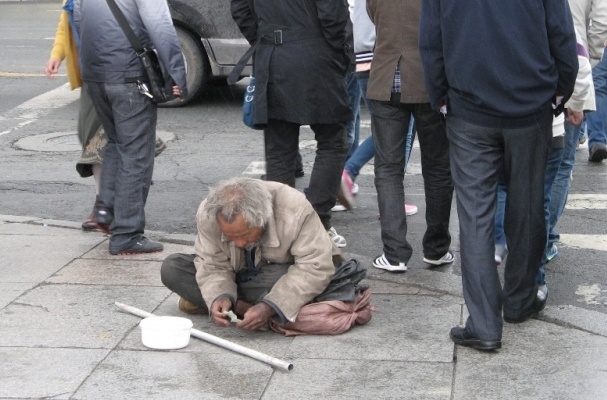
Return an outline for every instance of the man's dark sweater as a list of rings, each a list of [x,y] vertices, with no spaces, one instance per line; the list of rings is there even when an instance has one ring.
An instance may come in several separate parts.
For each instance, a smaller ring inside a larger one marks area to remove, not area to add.
[[[520,127],[532,124],[537,114],[549,107],[556,95],[564,97],[563,103],[568,99],[573,90],[578,68],[574,27],[567,0],[513,0],[491,1],[465,0],[422,0],[423,4],[420,24],[420,50],[424,68],[425,82],[433,106],[438,109],[447,104],[448,114],[457,116],[477,125],[492,127]]]

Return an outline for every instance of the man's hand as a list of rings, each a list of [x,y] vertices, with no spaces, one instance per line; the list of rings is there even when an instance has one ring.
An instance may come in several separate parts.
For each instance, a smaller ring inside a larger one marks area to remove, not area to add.
[[[172,92],[174,96],[180,98],[182,100],[184,99],[181,97],[182,93],[180,87],[176,85],[175,85],[173,86],[172,87]]]
[[[47,77],[52,78],[57,74],[59,67],[61,63],[61,60],[53,59],[49,59],[46,64],[45,67],[45,73]]]
[[[584,116],[583,112],[574,111],[568,108],[567,113],[567,121],[574,125],[580,125],[582,121]]]
[[[261,302],[248,309],[245,313],[242,320],[236,325],[240,328],[247,330],[253,330],[258,329],[266,325],[270,318],[276,313],[273,308],[263,302]]]
[[[230,322],[223,314],[224,311],[228,311],[232,308],[232,303],[228,297],[223,296],[218,298],[211,304],[211,316],[215,324],[219,326],[225,327],[230,325]]]

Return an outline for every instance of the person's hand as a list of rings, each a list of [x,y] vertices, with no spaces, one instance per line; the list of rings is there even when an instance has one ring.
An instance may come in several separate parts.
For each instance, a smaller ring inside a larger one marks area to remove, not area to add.
[[[238,322],[237,325],[239,328],[247,330],[253,330],[258,329],[266,325],[270,318],[276,313],[274,309],[270,306],[264,302],[260,302],[247,310],[244,315],[242,321]]]
[[[568,108],[567,113],[567,121],[572,124],[578,126],[576,125],[580,125],[582,121],[584,116],[583,112],[574,111]]]
[[[224,311],[229,311],[232,306],[231,300],[227,297],[223,296],[218,298],[212,303],[210,313],[211,311],[211,316],[215,324],[219,326],[225,327],[230,325],[230,322],[223,314]]]
[[[181,98],[181,94],[182,94],[181,90],[178,85],[174,85],[173,87],[172,85],[172,92],[175,97]]]
[[[49,59],[46,64],[45,67],[45,73],[47,77],[52,78],[57,74],[59,67],[61,63],[61,60],[55,59]]]
[[[236,304],[234,312],[238,316],[241,320],[244,315],[253,305],[244,301],[239,299]]]

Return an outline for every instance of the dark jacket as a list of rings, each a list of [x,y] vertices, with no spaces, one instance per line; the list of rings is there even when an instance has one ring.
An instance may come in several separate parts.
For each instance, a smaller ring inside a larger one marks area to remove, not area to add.
[[[496,127],[518,127],[532,125],[538,114],[549,108],[552,98],[557,94],[564,96],[566,100],[572,93],[578,68],[576,41],[571,14],[566,0],[519,0],[497,1],[457,0],[423,0],[420,28],[420,47],[425,76],[425,82],[433,106],[438,109],[442,103],[447,103],[448,115],[455,115],[477,125]]]
[[[255,124],[265,124],[269,118],[301,124],[325,124],[346,122],[351,116],[345,81],[349,60],[345,51],[346,33],[345,29],[349,11],[344,0],[331,1],[307,0],[292,2],[281,0],[231,0],[232,16],[248,41],[256,46],[254,57],[254,68],[256,80],[255,99]]]

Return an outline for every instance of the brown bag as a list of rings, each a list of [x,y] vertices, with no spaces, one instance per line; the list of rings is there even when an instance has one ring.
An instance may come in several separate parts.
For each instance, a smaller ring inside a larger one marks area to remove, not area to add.
[[[366,289],[357,295],[356,301],[348,302],[333,300],[307,304],[301,309],[295,322],[289,322],[283,325],[278,324],[275,320],[270,320],[270,328],[275,331],[283,334],[287,336],[306,335],[310,334],[321,335],[335,335],[343,333],[349,330],[355,325],[363,325],[369,322],[372,317],[371,312],[377,310],[370,305],[371,293],[370,289]]]

